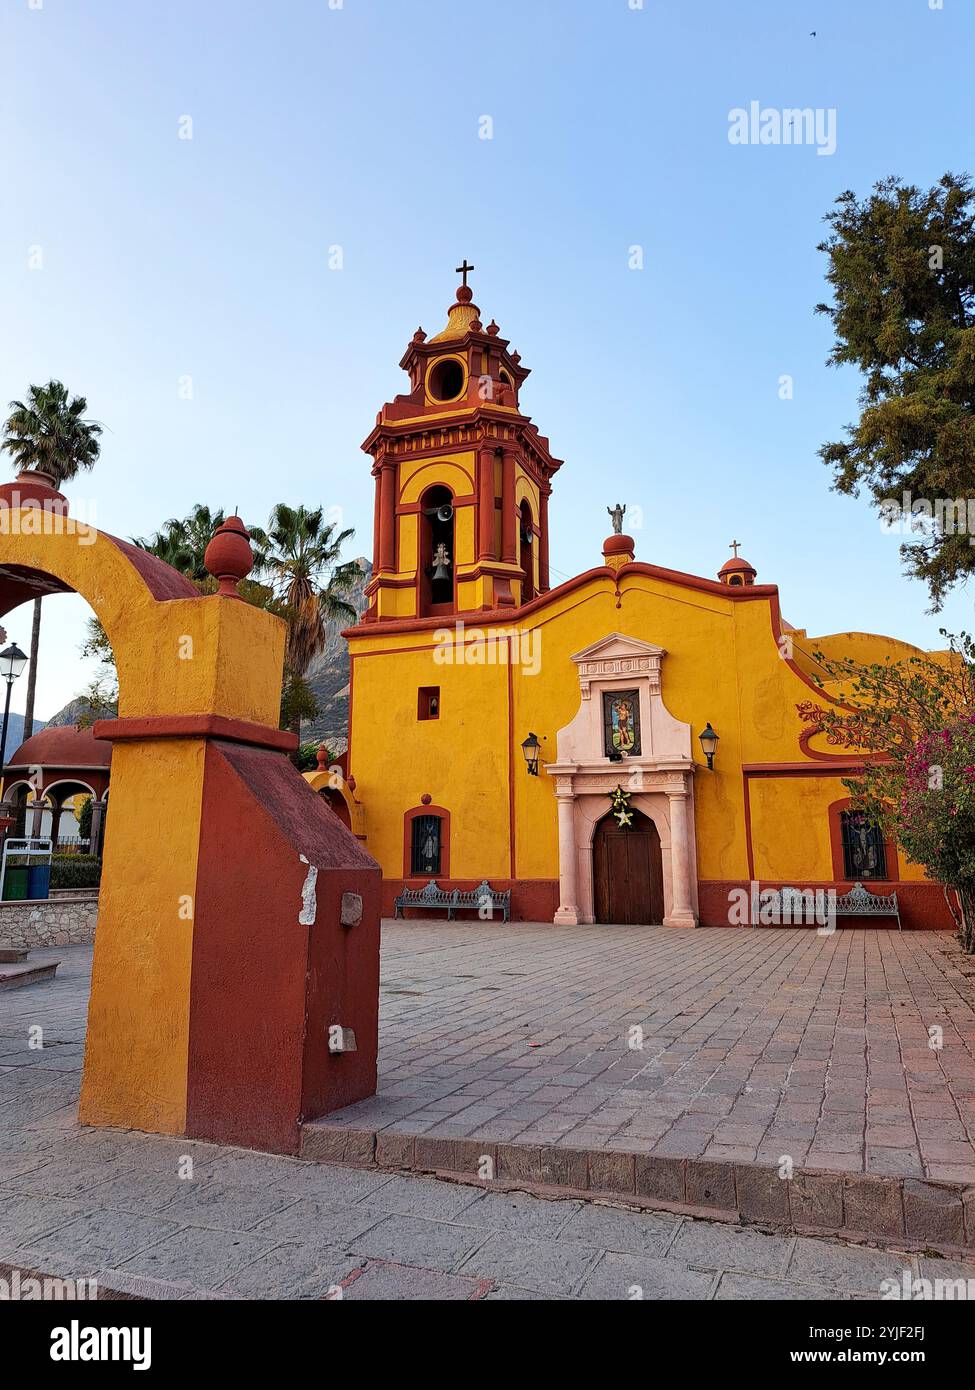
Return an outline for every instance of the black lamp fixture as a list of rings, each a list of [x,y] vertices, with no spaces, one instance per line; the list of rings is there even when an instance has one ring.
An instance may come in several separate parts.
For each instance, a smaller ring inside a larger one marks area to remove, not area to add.
[[[5,755],[10,706],[13,682],[20,676],[28,663],[28,657],[12,642],[4,651],[0,652],[0,674],[7,684],[4,713],[0,738],[0,771],[5,763]]]
[[[535,732],[529,732],[528,736],[521,744],[522,751],[526,761],[528,774],[532,776],[538,776],[538,768],[540,744]]]
[[[707,762],[708,769],[713,770],[713,761],[719,739],[719,735],[714,730],[708,720],[705,728],[699,735],[699,740]]]

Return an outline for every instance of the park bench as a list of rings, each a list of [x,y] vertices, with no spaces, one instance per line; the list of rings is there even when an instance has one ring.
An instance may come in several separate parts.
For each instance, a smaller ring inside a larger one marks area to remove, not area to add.
[[[835,902],[835,917],[847,916],[862,917],[892,917],[896,919],[898,930],[902,930],[896,893],[888,895],[875,894],[866,889],[861,882],[857,882],[849,893],[838,895]],[[765,889],[762,893],[763,908],[777,905],[779,920],[786,924],[799,924],[809,917],[810,900],[814,901],[812,891],[785,887],[780,890]]]
[[[441,889],[435,880],[431,880],[421,889],[407,889],[395,898],[394,916],[401,919],[404,908],[413,908],[425,911],[446,911],[448,921],[453,920],[455,912],[459,910],[480,911],[489,905],[492,917],[496,911],[502,912],[504,922],[510,921],[510,890],[494,890],[484,879],[478,887],[468,891]]]
[[[836,916],[875,916],[896,918],[898,930],[902,929],[896,892],[889,895],[875,894],[864,888],[863,883],[857,882],[849,893],[838,896],[836,903]]]

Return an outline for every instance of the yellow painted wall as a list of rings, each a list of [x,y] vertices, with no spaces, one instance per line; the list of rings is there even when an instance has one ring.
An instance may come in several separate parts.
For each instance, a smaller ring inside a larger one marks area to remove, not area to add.
[[[86,1073],[79,1114],[82,1123],[126,1126],[179,1134],[185,1126],[193,922],[180,909],[195,899],[205,745],[200,739],[117,743],[113,748],[110,833],[106,835],[86,1051]],[[147,833],[164,852],[146,856],[143,849]],[[120,1069],[111,1042],[127,1059]],[[140,864],[139,882],[133,882],[131,864]],[[152,826],[146,826],[146,808],[152,806]]]
[[[575,716],[581,699],[573,654],[614,631],[665,647],[661,693],[672,716],[691,725],[693,758],[701,765],[694,785],[699,879],[748,879],[743,764],[803,763],[797,703],[822,698],[780,653],[768,596],[742,600],[632,571],[621,578],[621,607],[612,581],[602,576],[567,594],[556,591],[542,611],[505,625],[517,630],[524,655],[541,657],[537,674],[518,664],[437,665],[431,631],[354,635],[349,643],[355,660],[351,765],[364,811],[368,847],[390,878],[403,875],[403,815],[426,794],[451,812],[451,878],[507,877],[556,879],[558,872],[557,820],[552,779],[527,777],[519,744],[533,730],[540,739],[542,762],[555,761],[557,732]],[[827,808],[847,794],[838,776],[749,779],[755,872],[760,878],[832,880]],[[438,721],[416,721],[417,688],[439,684],[443,703]],[[707,772],[696,736],[708,720],[721,735],[714,773]],[[872,637],[853,648],[858,659],[884,651],[883,639]],[[514,799],[515,848],[514,876],[509,849],[508,795]],[[915,866],[900,865],[902,878],[923,878]],[[467,619],[467,638],[499,628],[478,629]]]
[[[80,1110],[81,1121],[178,1133],[185,1129],[190,970],[203,780],[204,739],[168,738],[115,743],[112,762],[111,829],[106,839]],[[241,601],[219,597],[156,601],[117,544],[94,531],[33,534],[33,518],[4,509],[0,513],[0,560],[60,578],[89,602],[106,630],[119,669],[119,718],[215,714],[277,728],[285,629],[282,621]],[[159,852],[146,853],[147,835]]]

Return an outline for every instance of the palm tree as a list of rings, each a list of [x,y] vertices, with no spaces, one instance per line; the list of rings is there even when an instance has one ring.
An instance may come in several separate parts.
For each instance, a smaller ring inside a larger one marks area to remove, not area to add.
[[[356,619],[356,610],[343,596],[359,576],[356,562],[338,563],[343,545],[355,534],[351,528],[336,534],[334,524],[324,522],[323,509],[292,508],[280,502],[273,510],[256,559],[256,570],[267,577],[282,608],[288,625],[285,659],[286,671],[293,682],[303,682],[312,660],[325,648],[328,621],[344,617]],[[300,734],[301,714],[297,709],[290,719],[293,732]]]
[[[170,518],[151,538],[134,538],[134,543],[160,558],[196,583],[205,583],[209,577],[204,560],[205,551],[215,532],[225,521],[225,513],[221,508],[214,512],[205,504],[195,504],[190,514],[184,518]],[[266,536],[260,527],[248,527],[255,553],[255,565],[262,563]]]
[[[10,414],[5,422],[0,450],[9,452],[18,470],[33,469],[46,475],[57,489],[83,470],[91,470],[99,457],[102,426],[96,421],[86,418],[87,400],[81,396],[72,397],[62,382],[53,379],[43,386],[29,385],[26,402],[16,400],[9,403]],[[34,602],[29,671],[24,720],[24,740],[32,734],[42,600],[38,597]]]

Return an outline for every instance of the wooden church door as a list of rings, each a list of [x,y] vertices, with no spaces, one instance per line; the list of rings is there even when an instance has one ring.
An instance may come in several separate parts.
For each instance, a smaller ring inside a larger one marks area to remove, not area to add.
[[[664,912],[662,858],[659,834],[653,821],[634,810],[632,828],[621,830],[612,815],[607,815],[597,824],[593,845],[594,901],[596,921],[602,923],[635,924],[662,924]]]

